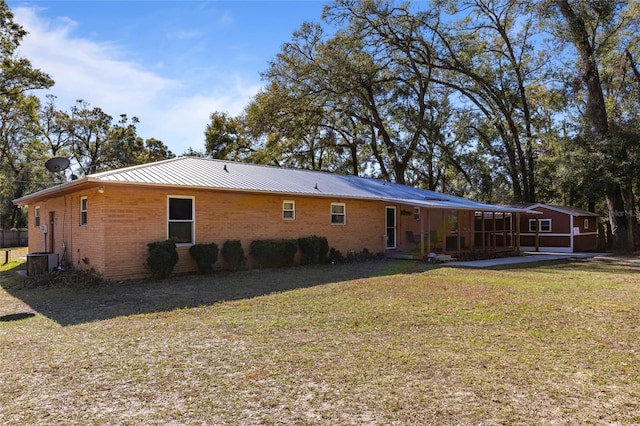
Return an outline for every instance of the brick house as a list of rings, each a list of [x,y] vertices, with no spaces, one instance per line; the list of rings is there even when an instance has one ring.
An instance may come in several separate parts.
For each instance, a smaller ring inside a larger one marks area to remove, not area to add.
[[[172,238],[176,240],[180,259],[174,271],[178,273],[196,271],[196,265],[187,250],[193,244],[214,242],[220,246],[227,240],[240,240],[246,253],[252,240],[271,238],[296,238],[311,235],[326,236],[330,245],[342,252],[367,250],[373,253],[409,252],[415,257],[424,257],[428,252],[459,253],[465,250],[518,250],[517,230],[512,226],[504,233],[510,235],[509,242],[497,247],[496,242],[478,236],[486,231],[475,229],[477,214],[519,215],[525,211],[519,208],[489,205],[457,197],[374,179],[189,157],[181,157],[162,161],[94,174],[28,195],[13,201],[20,206],[28,206],[30,253],[56,253],[58,259],[79,268],[92,268],[109,278],[130,278],[150,275],[144,264],[148,253],[147,243]]]

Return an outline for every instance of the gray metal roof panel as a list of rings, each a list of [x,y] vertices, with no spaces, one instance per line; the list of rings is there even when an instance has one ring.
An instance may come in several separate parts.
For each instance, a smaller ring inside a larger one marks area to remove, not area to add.
[[[375,179],[313,171],[293,169],[190,157],[181,157],[167,160],[98,173],[82,178],[88,181],[110,183],[129,183],[153,185],[182,186],[195,188],[229,190],[315,196],[331,196],[348,198],[373,199],[410,204],[427,207],[474,209],[490,211],[513,211],[518,209],[494,206],[454,196]]]
[[[374,179],[305,170],[292,169],[191,157],[180,157],[173,159],[90,175],[92,179],[107,182],[132,182],[144,184],[171,185],[245,191],[285,193],[317,196],[322,195],[354,198],[396,200],[409,203],[412,201],[420,205],[445,208],[486,208],[494,210],[505,209],[454,196]]]

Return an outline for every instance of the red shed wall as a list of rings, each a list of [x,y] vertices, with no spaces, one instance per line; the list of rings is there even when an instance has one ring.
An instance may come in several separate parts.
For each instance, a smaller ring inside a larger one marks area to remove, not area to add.
[[[543,249],[571,251],[571,240],[573,237],[573,251],[593,251],[597,249],[597,217],[591,216],[577,216],[573,218],[573,228],[571,222],[571,214],[560,212],[539,206],[533,210],[541,212],[541,215],[521,215],[521,246],[525,249],[529,249],[536,246],[536,242],[535,233],[529,233],[529,219],[551,219],[551,232],[539,232],[539,247]],[[585,226],[585,219],[588,219],[588,226]]]

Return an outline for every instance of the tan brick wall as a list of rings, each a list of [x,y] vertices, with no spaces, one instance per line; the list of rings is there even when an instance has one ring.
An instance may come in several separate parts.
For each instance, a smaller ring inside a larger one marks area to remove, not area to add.
[[[309,235],[325,236],[329,244],[342,252],[368,250],[373,253],[384,251],[384,225],[385,203],[371,201],[330,198],[316,198],[182,189],[146,188],[122,185],[106,186],[101,194],[95,188],[48,200],[29,206],[30,220],[29,236],[31,252],[42,251],[42,232],[33,226],[33,206],[40,205],[42,223],[46,223],[50,210],[55,212],[56,252],[62,254],[62,241],[67,243],[67,258],[75,267],[86,268],[91,267],[111,278],[145,277],[149,273],[144,264],[148,253],[147,243],[167,239],[167,196],[195,196],[195,226],[196,243],[215,242],[221,248],[226,239],[240,239],[247,255],[252,240],[271,238],[296,238]],[[196,266],[188,252],[188,247],[178,247],[180,260],[174,272],[178,273],[196,271]],[[331,202],[340,202],[346,204],[346,225],[330,225]],[[287,221],[282,219],[282,204],[284,200],[295,201],[295,220]],[[88,224],[80,227],[80,199],[83,195],[88,197]]]
[[[56,253],[75,267],[83,269],[92,267],[98,271],[104,271],[104,239],[103,226],[101,221],[103,208],[95,188],[58,197],[52,198],[28,206],[29,220],[29,253],[44,252],[44,239],[43,232],[35,226],[34,210],[36,206],[40,206],[40,225],[48,225],[47,240],[47,251]],[[88,222],[86,226],[80,226],[80,200],[81,196],[87,196],[88,204]],[[49,221],[53,214],[53,224]],[[66,244],[66,252],[64,248]]]

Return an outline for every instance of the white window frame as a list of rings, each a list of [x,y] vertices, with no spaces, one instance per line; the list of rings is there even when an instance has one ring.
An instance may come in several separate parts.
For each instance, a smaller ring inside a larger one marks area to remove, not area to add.
[[[588,218],[585,218],[584,221],[584,229],[587,230],[589,229],[589,222],[590,222]]]
[[[413,211],[414,220],[419,221],[420,221],[421,209],[420,207],[415,207],[414,206]]]
[[[344,203],[331,203],[330,217],[330,221],[331,225],[342,226],[346,225],[346,204]],[[334,212],[334,207],[342,207],[342,212]],[[341,217],[343,219],[340,221],[334,221],[334,218],[337,219]]]
[[[195,208],[196,210],[195,201],[195,197],[191,196],[169,195],[167,198],[167,240],[171,239],[170,232],[170,223],[191,223],[191,242],[176,242],[176,246],[191,246],[195,244]],[[192,201],[191,208],[191,219],[170,219],[170,204],[172,199],[188,199]]]
[[[535,233],[536,231],[536,227],[539,220],[540,223],[540,233],[548,233],[552,232],[552,219],[529,219],[529,232],[531,233]],[[544,229],[547,228],[549,229]]]
[[[40,227],[41,223],[40,208],[40,206],[35,206],[34,209],[34,224],[36,227]]]
[[[282,215],[282,219],[286,221],[292,221],[296,219],[295,201],[289,200],[283,200]],[[292,206],[289,208],[286,206],[288,205]],[[288,217],[287,214],[291,214]]]
[[[87,196],[81,196],[80,199],[80,226],[87,226],[88,220],[88,200]]]

